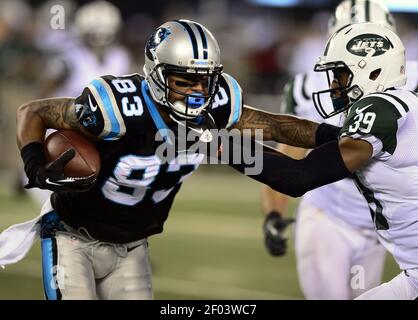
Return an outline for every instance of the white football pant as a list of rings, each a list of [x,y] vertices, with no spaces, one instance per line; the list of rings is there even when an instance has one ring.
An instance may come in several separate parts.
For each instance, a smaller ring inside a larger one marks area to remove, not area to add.
[[[379,243],[373,230],[359,230],[352,227],[340,219],[332,217],[321,210],[309,204],[302,202],[299,207],[295,229],[295,247],[299,282],[306,299],[352,299],[364,292],[380,284],[385,260],[385,249]]]
[[[136,299],[147,300],[153,298],[151,280],[151,270],[147,238],[124,244],[115,244],[98,241],[91,238],[85,229],[80,228],[78,231],[70,227],[61,221],[55,211],[51,212],[42,217],[41,241],[42,251],[42,265],[45,295],[47,299]]]

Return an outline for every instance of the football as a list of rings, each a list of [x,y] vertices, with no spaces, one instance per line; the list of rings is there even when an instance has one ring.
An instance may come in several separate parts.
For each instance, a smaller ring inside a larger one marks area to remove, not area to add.
[[[77,177],[88,176],[93,174],[97,177],[100,171],[100,165],[101,165],[99,152],[91,140],[81,133],[73,130],[59,130],[50,134],[46,139],[44,143],[46,159],[48,163],[55,160],[65,152],[70,149],[74,149],[76,155],[64,166],[64,174],[68,176]]]

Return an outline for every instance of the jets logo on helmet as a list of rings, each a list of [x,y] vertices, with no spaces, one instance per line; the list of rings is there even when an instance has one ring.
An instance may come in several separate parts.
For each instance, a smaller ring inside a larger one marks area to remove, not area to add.
[[[326,72],[329,87],[312,94],[314,104],[319,114],[324,118],[328,118],[346,110],[356,101],[362,97],[371,93],[382,91],[388,88],[402,86],[406,84],[405,67],[405,49],[399,37],[391,30],[378,23],[360,23],[347,26],[336,32],[328,41],[324,54],[315,65],[314,72]],[[322,100],[323,95],[331,96],[333,110],[325,110]]]
[[[351,39],[347,44],[346,49],[353,54],[359,56],[366,56],[371,49],[375,50],[374,51],[373,56],[377,56],[383,54],[389,50],[389,48],[393,48],[393,45],[388,38],[384,38],[378,35],[372,34],[364,34]]]

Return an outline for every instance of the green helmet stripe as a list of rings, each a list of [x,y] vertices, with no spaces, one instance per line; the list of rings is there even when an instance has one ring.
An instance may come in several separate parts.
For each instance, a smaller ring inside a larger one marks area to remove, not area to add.
[[[370,20],[370,2],[371,1],[367,0],[365,2],[365,22],[369,22]]]
[[[356,11],[352,10],[355,6],[356,5],[356,1],[355,0],[351,0],[351,5],[350,9],[351,13],[351,17],[350,21],[353,22],[355,16],[355,12]]]

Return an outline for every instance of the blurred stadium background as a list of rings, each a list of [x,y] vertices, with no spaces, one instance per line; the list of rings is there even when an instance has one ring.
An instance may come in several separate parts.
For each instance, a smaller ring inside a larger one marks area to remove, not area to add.
[[[224,166],[203,166],[185,183],[176,200],[163,234],[150,238],[155,299],[303,299],[297,280],[292,240],[287,256],[273,259],[264,249],[261,230],[260,185]],[[278,112],[283,85],[293,74],[312,68],[325,43],[328,18],[339,1],[324,0],[252,1],[217,0],[211,1],[171,1],[155,0],[150,2],[136,1],[112,1],[121,11],[122,23],[112,45],[123,51],[124,63],[128,62],[127,73],[142,72],[144,44],[152,30],[163,22],[170,19],[186,18],[198,21],[208,27],[219,41],[225,71],[233,75],[242,86],[246,103],[268,110]],[[74,72],[83,73],[83,67],[75,68],[73,64],[84,59],[83,52],[77,45],[80,41],[74,22],[78,7],[92,1],[73,1],[67,0],[45,1],[0,0],[0,230],[38,215],[38,204],[23,193],[19,187],[21,163],[15,141],[15,109],[26,100],[54,96]],[[41,276],[40,250],[37,244],[25,260],[0,271],[0,299],[43,299]],[[418,1],[386,1],[395,14],[399,32],[407,48],[407,60],[418,60]],[[57,4],[65,9],[65,29],[51,28],[52,7]],[[389,257],[383,279],[388,280],[399,272],[397,267]],[[288,214],[294,215],[295,200]],[[87,83],[79,83],[79,91]],[[103,69],[102,74],[113,73]]]

